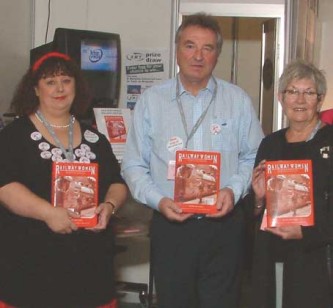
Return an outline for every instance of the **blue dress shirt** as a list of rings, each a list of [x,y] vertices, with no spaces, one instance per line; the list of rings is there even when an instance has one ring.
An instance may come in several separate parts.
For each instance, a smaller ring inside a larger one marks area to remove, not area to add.
[[[158,211],[158,205],[163,196],[173,199],[174,189],[174,181],[167,178],[169,161],[175,161],[175,150],[185,144],[187,139],[182,119],[178,105],[176,89],[177,79],[173,78],[146,90],[141,96],[135,106],[132,125],[127,138],[126,148],[122,163],[122,174],[129,188],[134,199]],[[249,96],[239,87],[219,79],[215,79],[217,83],[217,92],[216,97],[212,102],[205,117],[193,136],[188,142],[188,149],[202,151],[217,151],[221,153],[221,175],[220,182],[221,188],[228,187],[232,189],[235,197],[235,203],[246,194],[250,185],[253,166],[258,147],[263,137],[263,133]],[[180,83],[178,98],[183,108],[189,133],[211,100],[214,90],[215,84],[212,76],[205,88],[195,96],[185,90]],[[212,131],[213,125],[218,130]]]

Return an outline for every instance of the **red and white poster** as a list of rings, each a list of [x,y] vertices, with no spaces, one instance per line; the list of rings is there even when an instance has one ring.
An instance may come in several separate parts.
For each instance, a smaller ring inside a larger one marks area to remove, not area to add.
[[[94,108],[94,112],[98,131],[105,135],[108,139],[112,146],[113,151],[118,161],[121,161],[124,153],[127,136],[131,120],[131,109],[115,108]]]

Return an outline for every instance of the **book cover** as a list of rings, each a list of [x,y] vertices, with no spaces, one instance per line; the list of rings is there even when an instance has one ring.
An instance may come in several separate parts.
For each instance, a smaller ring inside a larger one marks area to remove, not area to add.
[[[73,218],[73,222],[80,228],[94,227],[97,223],[97,215],[95,214],[95,210],[98,204],[98,163],[62,162],[53,162],[52,177],[52,203],[54,206],[63,207],[80,215],[80,218]]]
[[[205,214],[210,213],[215,213],[216,211],[217,194],[220,188],[220,153],[216,152],[193,151],[183,150],[178,150],[176,153],[175,174],[174,197],[174,201],[181,206],[184,213],[201,213]]]
[[[266,194],[267,226],[272,227],[294,225],[310,226],[314,224],[314,211],[313,188],[312,164],[311,160],[280,160],[278,161],[267,161],[266,164],[265,174],[266,186]]]

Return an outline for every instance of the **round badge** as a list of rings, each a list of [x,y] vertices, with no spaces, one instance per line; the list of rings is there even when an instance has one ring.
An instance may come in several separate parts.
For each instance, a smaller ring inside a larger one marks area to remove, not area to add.
[[[59,148],[53,148],[51,151],[51,153],[55,156],[61,156],[62,154],[62,150]]]
[[[98,135],[89,130],[86,130],[84,133],[84,137],[88,142],[92,143],[96,143],[99,139]]]
[[[89,146],[85,144],[81,144],[80,148],[85,151],[90,151],[91,150]]]
[[[84,156],[85,152],[83,149],[76,149],[75,152],[74,152],[77,157],[81,157]]]
[[[49,150],[50,148],[50,144],[49,144],[46,142],[41,142],[38,146],[40,150],[45,151]]]
[[[30,134],[32,140],[37,141],[42,139],[42,136],[40,132],[34,131],[36,132],[32,132],[31,135]]]
[[[86,152],[86,157],[91,160],[93,160],[97,157],[96,156],[93,152],[88,151],[90,152]]]
[[[210,129],[211,133],[215,135],[219,134],[221,131],[221,125],[217,124],[218,123],[213,123],[212,125],[211,123]]]
[[[86,157],[81,157],[79,160],[79,162],[88,163],[90,163],[90,160]]]
[[[174,153],[178,150],[183,149],[184,143],[183,145],[183,141],[180,137],[176,136],[174,136],[170,138],[167,144],[167,148],[169,152]]]
[[[52,155],[50,151],[44,151],[42,152],[41,152],[40,156],[44,159],[50,159]]]
[[[52,161],[56,162],[60,162],[64,160],[63,159],[60,155],[52,155]]]

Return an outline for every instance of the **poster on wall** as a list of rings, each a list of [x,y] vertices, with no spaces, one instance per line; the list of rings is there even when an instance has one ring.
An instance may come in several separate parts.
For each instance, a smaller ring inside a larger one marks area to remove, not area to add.
[[[167,49],[128,49],[125,55],[126,88],[126,108],[133,109],[139,97],[145,90],[151,86],[169,78],[169,55]]]
[[[108,139],[112,146],[113,152],[120,163],[122,159],[125,149],[125,145],[129,128],[131,121],[131,112],[129,109],[121,108],[93,108],[97,127],[98,131],[105,135]]]

